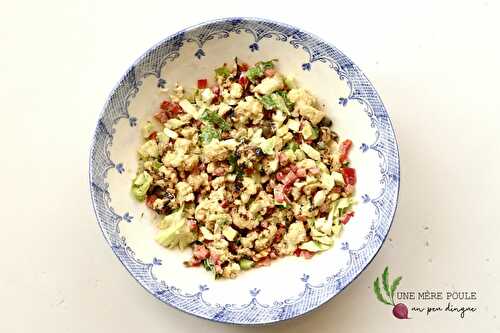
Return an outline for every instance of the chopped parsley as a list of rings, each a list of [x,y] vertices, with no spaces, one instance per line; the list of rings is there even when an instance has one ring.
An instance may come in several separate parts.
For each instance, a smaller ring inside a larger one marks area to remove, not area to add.
[[[228,159],[228,161],[231,167],[232,173],[236,174],[236,177],[239,178],[243,177],[243,171],[237,163],[237,158],[235,154],[231,154]]]
[[[205,126],[201,129],[200,138],[203,143],[206,144],[210,143],[213,139],[220,139],[220,135],[219,131],[212,126],[210,125],[206,125],[208,126]]]
[[[229,125],[223,118],[219,116],[217,112],[213,111],[210,111],[206,109],[203,113],[200,119],[209,123],[213,126],[213,125],[217,125],[217,127],[223,131],[231,130],[229,129],[231,128]]]
[[[272,62],[278,61],[277,59],[273,59],[268,61],[263,61],[256,63],[256,65],[248,70],[246,73],[246,77],[253,83],[255,83],[257,79],[263,76],[266,69],[270,69],[274,68],[274,63]]]
[[[260,101],[263,105],[266,110],[270,110],[274,108],[276,105],[271,95],[266,95],[261,97]]]
[[[286,145],[286,149],[289,149],[293,151],[294,153],[299,147],[299,146],[296,141],[292,141],[290,142]]]
[[[231,73],[229,69],[225,66],[220,67],[215,69],[216,76],[221,76],[225,78],[229,76]]]

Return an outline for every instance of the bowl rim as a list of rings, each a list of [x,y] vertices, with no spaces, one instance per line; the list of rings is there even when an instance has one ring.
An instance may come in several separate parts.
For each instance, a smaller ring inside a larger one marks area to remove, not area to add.
[[[195,24],[171,34],[161,40],[150,47],[139,56],[127,69],[112,89],[107,97],[103,107],[97,118],[97,125],[94,130],[89,151],[89,187],[92,205],[97,223],[106,242],[111,248],[116,257],[123,266],[139,285],[142,287],[158,301],[184,313],[213,322],[241,326],[257,326],[274,324],[298,318],[310,313],[329,302],[341,293],[361,275],[371,263],[378,254],[387,238],[395,218],[399,202],[399,198],[401,182],[400,178],[401,174],[400,155],[398,141],[394,127],[387,110],[377,90],[361,69],[337,47],[314,34],[296,26],[266,18],[239,16],[233,17],[221,17],[205,21]],[[344,57],[351,62],[352,66],[356,68],[360,77],[373,88],[374,93],[378,99],[381,107],[386,113],[390,131],[394,140],[394,145],[397,164],[397,176],[393,207],[389,214],[390,217],[387,229],[378,247],[373,253],[372,257],[368,260],[357,274],[353,275],[349,282],[347,283],[335,293],[315,306],[304,311],[285,318],[280,318],[263,322],[236,322],[221,320],[185,310],[159,298],[153,291],[147,288],[126,265],[121,258],[115,251],[111,242],[106,235],[104,230],[97,210],[92,178],[94,170],[93,163],[93,153],[97,142],[99,126],[104,116],[112,98],[115,94],[118,88],[123,84],[123,80],[128,73],[154,50],[173,38],[211,24],[227,22],[235,20],[241,20],[249,22],[261,22],[273,24],[290,29],[293,29],[310,37],[317,43],[320,42],[337,51]]]

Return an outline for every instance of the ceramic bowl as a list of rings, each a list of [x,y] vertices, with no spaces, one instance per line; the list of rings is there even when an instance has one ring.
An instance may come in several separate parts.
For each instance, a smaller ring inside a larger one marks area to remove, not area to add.
[[[197,316],[219,322],[242,324],[262,324],[286,320],[311,311],[334,297],[359,275],[380,249],[392,223],[397,203],[399,187],[399,155],[394,132],[387,112],[375,89],[358,67],[334,46],[309,33],[289,25],[260,19],[246,18],[226,18],[200,24],[172,35],[147,51],[129,68],[111,93],[99,119],[91,147],[90,162],[90,190],[97,221],[112,250],[133,277],[156,298],[178,309]],[[298,84],[313,93],[326,110],[341,138],[350,138],[354,144],[350,157],[357,174],[355,217],[346,225],[339,239],[332,248],[308,260],[292,256],[273,261],[273,265],[245,272],[235,279],[214,280],[211,275],[201,268],[185,268],[182,262],[190,257],[191,250],[171,250],[163,248],[154,242],[155,227],[151,222],[154,217],[150,210],[132,198],[130,188],[137,166],[136,152],[140,142],[139,129],[144,122],[152,117],[164,95],[164,88],[172,87],[177,82],[187,87],[194,87],[198,78],[213,78],[213,69],[225,62],[230,64],[235,56],[248,63],[275,58],[279,59],[278,67],[281,72],[295,75]]]

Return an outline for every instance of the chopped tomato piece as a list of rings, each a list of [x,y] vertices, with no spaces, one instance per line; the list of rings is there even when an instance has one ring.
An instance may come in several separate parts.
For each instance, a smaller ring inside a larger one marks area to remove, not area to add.
[[[147,196],[146,200],[146,204],[149,208],[153,209],[153,204],[157,198],[158,197],[154,194]]]
[[[154,115],[154,118],[158,120],[162,124],[167,122],[169,118],[169,117],[168,113],[164,110],[162,109]]]
[[[354,216],[354,212],[352,211],[348,212],[344,215],[344,216],[341,221],[342,225],[343,223],[344,225],[348,223],[351,218],[352,217]]]
[[[284,186],[283,188],[283,192],[286,196],[287,195],[291,192],[292,188],[291,184],[288,184]]]
[[[151,133],[148,137],[149,140],[156,140],[157,134],[157,132],[155,131]]]
[[[179,113],[183,112],[183,110],[181,106],[177,103],[173,103],[170,109],[170,111],[174,114],[179,114]]]
[[[188,225],[190,230],[196,230],[197,228],[197,221],[194,219],[188,219],[187,222]]]
[[[285,153],[279,152],[278,155],[278,159],[281,165],[282,164],[286,164],[288,162],[288,158]]]
[[[283,193],[283,186],[281,185],[279,185],[274,188],[274,198],[276,202],[281,203],[285,201],[285,196]]]
[[[346,161],[347,160],[349,151],[352,145],[352,141],[348,139],[341,143],[341,148],[340,146],[341,153],[339,159],[340,162],[342,163]]]
[[[217,96],[220,94],[220,87],[218,85],[214,85],[211,89],[213,93]]]
[[[301,250],[301,256],[302,256],[306,259],[311,259],[314,255],[316,253],[305,250]]]
[[[270,77],[274,76],[274,75],[276,72],[276,70],[272,68],[269,68],[265,70],[264,73],[264,74],[266,77]]]
[[[160,106],[161,109],[167,111],[169,110],[170,106],[172,103],[170,101],[166,100],[162,102]]]
[[[247,85],[248,85],[249,81],[247,77],[246,76],[242,74],[239,79],[238,82],[244,89]]]
[[[284,173],[282,171],[278,171],[276,174],[276,179],[281,182],[285,177]]]
[[[343,189],[341,186],[334,186],[333,188],[333,192],[336,193],[341,193]]]
[[[209,257],[210,253],[208,249],[203,245],[196,245],[194,246],[193,255],[194,257],[199,260],[207,259]]]
[[[302,250],[298,248],[296,248],[296,250],[292,253],[296,256],[299,257],[301,253]]]
[[[242,64],[238,64],[240,71],[245,72],[249,69],[249,65],[246,63],[240,63]]]
[[[316,167],[312,167],[314,168],[310,168],[309,171],[312,175],[318,175],[320,173],[320,169]]]
[[[200,79],[197,81],[197,85],[198,89],[205,89],[207,87],[208,83],[207,79]]]
[[[285,177],[283,180],[283,182],[285,185],[285,186],[293,184],[298,178],[291,170]]]
[[[301,178],[305,178],[307,174],[307,171],[303,168],[298,168],[296,172],[295,172],[298,177]]]
[[[255,266],[257,267],[268,266],[271,264],[271,259],[268,257],[266,257],[261,260],[257,262],[256,262]]]
[[[341,168],[342,176],[343,174],[344,181],[346,184],[347,185],[355,185],[356,183],[356,176],[355,169],[353,168]]]

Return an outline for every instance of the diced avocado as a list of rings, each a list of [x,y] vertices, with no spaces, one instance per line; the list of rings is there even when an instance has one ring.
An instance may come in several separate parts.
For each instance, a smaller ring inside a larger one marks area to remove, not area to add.
[[[276,135],[279,137],[280,137],[284,136],[287,132],[288,134],[288,127],[286,126],[282,126],[276,131]]]
[[[334,179],[335,183],[339,184],[343,186],[345,183],[344,184],[344,179],[342,174],[337,172],[332,172],[332,175]]]
[[[340,198],[338,201],[337,205],[337,209],[339,209],[348,208],[350,205],[351,204],[349,198]]]
[[[295,161],[296,158],[294,152],[291,150],[285,150],[284,153],[289,161]]]
[[[155,159],[152,163],[152,168],[155,170],[159,170],[163,165],[160,161],[156,160]]]
[[[161,229],[164,229],[169,227],[175,223],[176,221],[184,219],[183,218],[183,206],[172,213],[163,217],[162,221],[160,223],[161,227],[162,225]]]
[[[311,146],[305,143],[302,143],[300,147],[302,151],[304,151],[305,154],[311,158],[318,161],[319,159],[320,161],[321,157],[320,153]]]
[[[168,128],[164,128],[164,131],[163,131],[166,136],[173,139],[177,139],[178,138],[178,134],[174,131]]]
[[[148,190],[153,181],[153,179],[151,175],[145,171],[135,176],[137,177],[133,180],[132,189],[132,193],[137,200],[142,201],[145,199]]]
[[[164,145],[168,143],[169,139],[169,137],[163,132],[158,132],[156,138],[157,139],[159,144]]]
[[[339,235],[341,230],[342,230],[342,224],[340,224],[338,219],[336,220],[337,224],[336,222],[332,227],[332,234],[333,236],[337,236]]]
[[[318,168],[319,168],[322,173],[328,173],[329,171],[328,167],[323,163],[323,162],[319,161],[316,163]]]
[[[326,189],[329,192],[335,185],[335,180],[334,176],[327,173],[322,173],[321,176],[321,183],[322,187]]]
[[[169,248],[178,247],[182,249],[186,247],[193,242],[196,238],[190,229],[186,222],[186,218],[182,216],[183,212],[182,208],[175,212],[166,216],[161,223],[165,222],[166,229],[160,230],[154,239],[161,245]]]
[[[201,226],[200,229],[201,232],[203,236],[206,240],[213,240],[214,238],[214,236],[212,232],[207,228],[205,226]]]
[[[269,171],[272,173],[277,171],[279,163],[277,159],[275,159],[269,162]]]
[[[233,241],[237,235],[238,233],[237,231],[230,226],[225,226],[222,232],[222,233],[227,240],[229,241]]]
[[[314,240],[320,243],[328,246],[332,246],[334,242],[333,238],[325,235],[326,236],[316,237],[315,236]]]
[[[318,218],[320,219],[316,219],[314,224],[314,228],[321,232],[321,233],[325,235],[329,235],[331,232],[332,225],[332,221],[325,218]]]
[[[296,141],[292,141],[288,143],[286,147],[287,150],[292,150],[290,151],[296,152],[296,151],[299,147],[299,146]]]
[[[194,105],[190,103],[187,99],[184,99],[180,101],[179,104],[185,113],[190,114],[193,118],[198,119],[199,119],[200,115],[198,111]]]
[[[166,127],[173,130],[177,129],[183,126],[186,123],[181,120],[177,118],[171,118],[165,123],[165,127]]]
[[[323,244],[315,241],[309,241],[305,243],[304,243],[299,246],[300,249],[306,250],[312,252],[317,252],[326,250],[330,247],[328,246]]]
[[[301,131],[302,135],[305,140],[309,140],[312,139],[313,135],[313,128],[309,121],[304,121],[304,124]]]
[[[275,145],[276,137],[271,137],[271,138],[263,140],[261,144],[259,146],[264,153],[270,155],[274,155],[274,149]]]
[[[317,139],[319,135],[319,131],[317,127],[313,126],[312,129],[312,136],[311,138],[312,140],[316,140]]]
[[[157,143],[155,140],[149,140],[143,144],[139,149],[138,152],[140,157],[144,159],[146,159],[150,157],[157,158],[159,155],[159,151]]]
[[[272,115],[272,120],[274,121],[276,128],[279,128],[283,123],[286,119],[286,115],[280,110],[277,110],[273,116]]]
[[[149,121],[142,127],[141,131],[142,135],[144,138],[148,138],[154,131],[154,125],[152,124],[153,123]]]
[[[287,123],[288,128],[292,131],[295,132],[299,132],[300,128],[300,122],[298,120],[290,119],[289,119]]]
[[[284,82],[289,89],[293,89],[296,88],[296,84],[295,79],[293,75],[288,75],[284,77]]]
[[[158,172],[164,175],[167,175],[168,169],[164,166],[166,165],[162,165],[158,170]]]
[[[240,268],[243,270],[247,270],[253,267],[254,266],[254,262],[251,260],[244,258],[239,261]]]
[[[288,232],[285,236],[285,237],[287,241],[290,245],[295,245],[299,243],[305,239],[306,235],[306,231],[302,222],[297,222],[290,224]]]

